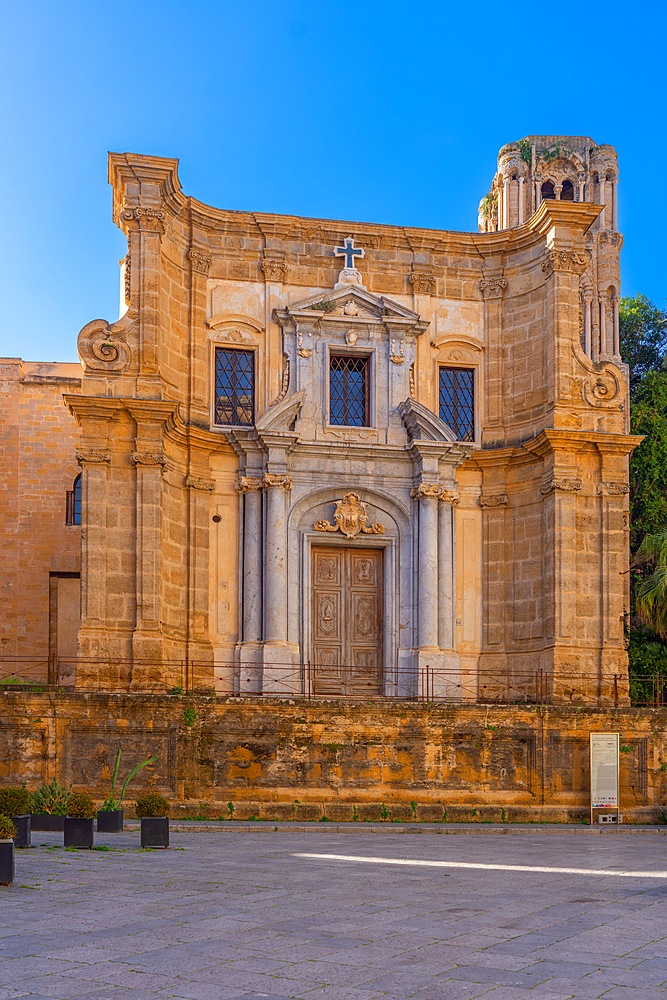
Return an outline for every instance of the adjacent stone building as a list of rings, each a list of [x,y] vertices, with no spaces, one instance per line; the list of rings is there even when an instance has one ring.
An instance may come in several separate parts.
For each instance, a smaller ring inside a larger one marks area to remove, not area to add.
[[[115,221],[128,236],[128,253],[122,264],[123,315],[115,324],[95,319],[78,336],[84,376],[63,397],[75,421],[59,444],[65,486],[81,466],[81,606],[75,685],[84,690],[162,691],[180,687],[221,693],[432,698],[472,701],[496,698],[621,701],[627,694],[627,659],[623,642],[628,550],[628,455],[638,440],[628,435],[628,377],[617,350],[619,281],[615,151],[580,137],[531,137],[503,148],[492,189],[480,206],[480,233],[463,233],[214,209],[182,193],[175,160],[129,154],[109,155]]]

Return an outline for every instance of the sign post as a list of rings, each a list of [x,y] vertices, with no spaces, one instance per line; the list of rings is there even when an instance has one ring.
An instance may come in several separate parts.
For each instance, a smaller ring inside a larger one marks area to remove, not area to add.
[[[610,809],[616,811],[616,823],[619,823],[619,733],[590,733],[590,821],[592,826],[594,819],[594,809]]]

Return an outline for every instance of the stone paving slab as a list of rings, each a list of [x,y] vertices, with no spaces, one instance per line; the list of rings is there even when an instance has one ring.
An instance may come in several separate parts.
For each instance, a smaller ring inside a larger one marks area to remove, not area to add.
[[[230,824],[172,831],[172,847],[166,851],[140,851],[137,831],[97,836],[97,845],[109,850],[64,851],[60,834],[36,833],[32,850],[17,852],[15,885],[0,889],[0,999],[153,1000],[396,1000],[413,997],[423,1000],[649,1000],[667,997],[667,877],[618,878],[614,871],[667,872],[667,843],[659,836],[627,836],[605,829],[600,837],[581,837],[576,828],[545,837],[543,828],[522,829],[521,836],[467,836],[470,830],[433,828],[446,836],[406,837],[403,830],[382,828],[382,837],[368,838],[369,828],[337,830],[332,823],[308,827]],[[460,863],[588,869],[603,875],[455,867]],[[447,868],[364,862],[363,857],[448,862]],[[296,856],[303,853],[352,857],[358,860]]]

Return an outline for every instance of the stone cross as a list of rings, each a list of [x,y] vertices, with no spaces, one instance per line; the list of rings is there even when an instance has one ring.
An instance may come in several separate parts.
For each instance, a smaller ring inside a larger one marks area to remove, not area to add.
[[[345,268],[355,269],[355,264],[354,260],[355,256],[364,257],[364,250],[360,248],[354,248],[354,238],[348,237],[343,240],[344,247],[336,247],[334,253],[336,257],[345,256]]]

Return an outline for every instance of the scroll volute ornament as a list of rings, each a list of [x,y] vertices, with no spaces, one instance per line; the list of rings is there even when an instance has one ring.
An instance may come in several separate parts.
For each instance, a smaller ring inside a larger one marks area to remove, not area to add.
[[[336,501],[336,509],[334,515],[334,525],[325,520],[319,520],[314,523],[314,531],[335,532],[339,530],[349,539],[353,539],[361,533],[366,534],[385,534],[385,526],[378,523],[367,525],[368,516],[366,512],[366,504],[360,500],[360,496],[353,492],[349,492],[340,500]]]

